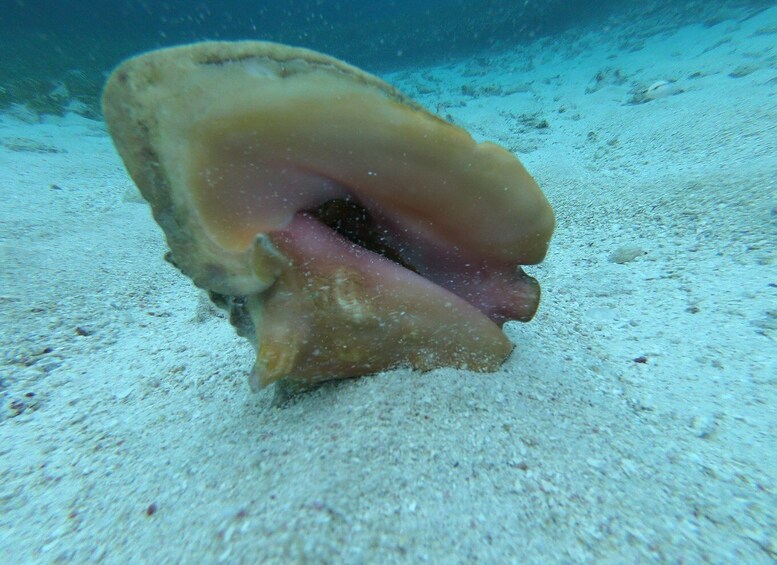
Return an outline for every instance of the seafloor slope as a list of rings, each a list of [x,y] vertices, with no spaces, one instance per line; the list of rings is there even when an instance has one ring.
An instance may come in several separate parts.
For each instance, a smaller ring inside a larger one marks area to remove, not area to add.
[[[583,30],[524,49],[484,55],[448,67],[413,69],[387,78],[442,115],[517,152],[553,202],[559,223],[548,259],[530,272],[543,281],[543,305],[533,323],[507,327],[518,347],[504,368],[491,376],[444,369],[424,375],[403,370],[325,386],[282,409],[271,407],[271,391],[249,394],[244,371],[253,353],[189,282],[164,261],[162,237],[123,169],[101,123],[71,116],[59,120],[16,112],[0,120],[2,374],[0,382],[0,552],[18,562],[147,560],[172,563],[187,554],[202,562],[507,562],[519,555],[526,562],[773,562],[777,557],[777,377],[777,10],[747,18],[733,14],[715,25],[663,30],[654,22],[612,22],[610,28]]]

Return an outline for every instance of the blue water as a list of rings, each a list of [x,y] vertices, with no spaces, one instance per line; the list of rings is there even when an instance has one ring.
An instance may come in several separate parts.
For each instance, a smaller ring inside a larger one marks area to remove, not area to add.
[[[379,73],[426,64],[441,64],[486,51],[524,44],[540,38],[554,38],[569,27],[601,22],[618,15],[624,4],[615,0],[592,2],[580,0],[514,1],[474,0],[393,0],[384,2],[356,0],[313,0],[249,2],[240,0],[174,1],[116,1],[3,0],[0,4],[0,36],[5,54],[0,63],[0,110],[14,103],[25,103],[41,113],[59,113],[52,101],[43,99],[55,84],[66,83],[71,94],[86,103],[96,116],[99,112],[98,98],[106,73],[123,59],[146,50],[206,39],[224,40],[251,39],[275,41],[322,51],[375,73]],[[671,19],[689,21],[717,13],[720,6],[766,6],[772,3],[764,0],[693,3],[655,0],[651,11],[672,10]],[[67,74],[78,71],[77,79]]]
[[[86,44],[117,43],[126,45],[126,55],[139,50],[201,39],[268,39],[322,50],[362,66],[382,67],[412,64],[417,59],[444,58],[484,48],[501,41],[523,41],[540,34],[553,33],[567,25],[591,18],[619,4],[613,0],[596,2],[555,0],[540,2],[497,2],[490,0],[428,0],[421,2],[410,0],[373,1],[355,0],[323,1],[247,2],[241,0],[201,1],[81,1],[3,0],[11,6],[4,12],[0,29],[11,31],[23,30],[43,36],[75,35]]]
[[[5,55],[0,60],[0,110],[14,104],[25,104],[36,112],[61,114],[64,110],[47,95],[59,84],[65,83],[71,95],[87,105],[89,118],[99,116],[99,94],[107,72],[125,58],[142,51],[205,39],[259,39],[317,49],[377,73],[429,63],[442,63],[487,50],[554,36],[569,26],[597,20],[618,9],[619,2],[612,0],[593,3],[576,0],[497,2],[489,0],[394,0],[385,2],[352,0],[328,1],[245,2],[240,0],[204,1],[117,1],[1,0],[0,5],[0,37]],[[674,3],[661,0],[655,6]]]

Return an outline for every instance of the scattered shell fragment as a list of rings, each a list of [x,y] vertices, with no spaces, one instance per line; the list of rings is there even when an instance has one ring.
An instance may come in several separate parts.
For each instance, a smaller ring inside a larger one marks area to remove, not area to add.
[[[666,97],[681,94],[684,90],[674,81],[660,80],[653,83],[649,86],[636,91],[629,102],[631,104],[640,104]]]
[[[634,245],[625,245],[618,248],[611,253],[609,257],[610,262],[621,264],[629,262],[647,253],[641,247]]]

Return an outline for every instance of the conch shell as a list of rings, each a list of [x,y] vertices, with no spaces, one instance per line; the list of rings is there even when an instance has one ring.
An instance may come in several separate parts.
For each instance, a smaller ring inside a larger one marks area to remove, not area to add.
[[[251,382],[258,388],[280,380],[304,387],[329,379],[361,376],[405,364],[423,370],[449,365],[487,372],[499,367],[513,347],[499,327],[506,319],[530,320],[539,304],[539,286],[518,265],[538,263],[545,256],[554,224],[553,211],[533,179],[513,155],[492,143],[476,143],[467,132],[433,115],[378,78],[338,60],[312,51],[264,42],[205,42],[147,53],[123,62],[110,76],[103,97],[104,116],[118,152],[165,233],[174,264],[229,312],[239,334],[251,338],[258,352]]]

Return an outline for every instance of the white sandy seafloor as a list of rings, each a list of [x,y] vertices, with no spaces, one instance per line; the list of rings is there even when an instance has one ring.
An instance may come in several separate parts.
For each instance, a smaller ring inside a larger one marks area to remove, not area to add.
[[[0,190],[2,194],[2,415],[0,419],[0,552],[3,562],[451,563],[562,562],[773,563],[777,560],[777,8],[755,14],[733,13],[716,25],[664,29],[644,22],[614,21],[608,28],[581,30],[516,51],[491,54],[447,66],[406,71],[387,77],[438,113],[517,152],[557,209],[558,225],[546,263],[526,269],[543,284],[543,304],[534,322],[505,326],[518,347],[495,375],[443,369],[426,374],[402,370],[325,386],[281,408],[272,406],[273,390],[250,394],[246,379],[253,351],[187,280],[163,260],[164,241],[112,148],[103,124],[71,115],[28,125],[19,109],[0,120]],[[666,80],[645,104],[637,91]]]

